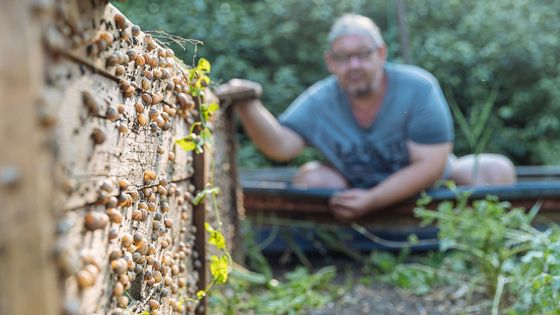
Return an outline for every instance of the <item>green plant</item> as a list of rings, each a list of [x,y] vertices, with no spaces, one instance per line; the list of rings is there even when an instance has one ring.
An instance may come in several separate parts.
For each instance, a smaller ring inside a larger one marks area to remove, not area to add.
[[[204,58],[200,58],[197,66],[190,69],[188,73],[189,83],[189,94],[196,97],[199,105],[198,110],[199,115],[198,120],[191,125],[188,135],[174,142],[185,151],[193,151],[198,154],[203,153],[206,148],[212,144],[212,134],[209,124],[212,115],[219,110],[219,105],[216,103],[207,104],[205,96],[206,88],[210,83],[210,79],[208,76],[211,70],[210,62]],[[214,186],[214,164],[212,163],[211,168],[210,181],[203,190],[199,191],[192,201],[195,206],[210,196],[213,208],[216,214],[218,229],[214,228],[206,221],[204,227],[209,236],[208,243],[214,246],[218,253],[210,255],[210,273],[212,278],[206,289],[198,291],[196,295],[199,300],[206,296],[207,292],[215,283],[220,284],[225,284],[228,279],[229,270],[232,263],[232,259],[226,247],[226,241],[221,231],[222,223],[220,217],[216,196],[219,192],[219,188]]]
[[[457,250],[464,255],[453,257],[470,266],[481,276],[474,279],[474,285],[482,286],[492,301],[492,314],[500,314],[500,309],[506,309],[506,314],[557,314],[560,310],[558,299],[560,283],[560,246],[556,245],[560,239],[560,230],[553,226],[541,231],[531,226],[539,208],[538,203],[528,212],[518,208],[512,209],[509,203],[500,201],[490,196],[483,200],[477,200],[469,203],[468,194],[461,194],[455,202],[442,202],[435,211],[426,209],[422,203],[415,210],[415,214],[424,220],[424,224],[437,223],[440,230],[441,251]]]
[[[440,0],[405,1],[407,9],[406,19],[410,30],[410,49],[415,64],[433,72],[448,95],[452,95],[461,111],[469,118],[475,104],[484,104],[488,98],[488,91],[500,83],[492,110],[497,114],[488,121],[496,130],[486,146],[489,151],[506,154],[517,164],[558,164],[560,117],[560,56],[557,52],[560,41],[560,21],[556,16],[560,9],[560,1],[507,0],[482,1]],[[280,114],[290,102],[307,87],[327,74],[322,58],[330,23],[344,12],[357,12],[371,17],[379,24],[389,48],[389,61],[401,61],[399,31],[395,20],[395,1],[375,0],[321,0],[317,1],[275,0],[252,1],[244,0],[204,1],[206,0],[156,2],[147,0],[138,0],[114,4],[145,30],[161,30],[187,38],[202,39],[206,45],[190,46],[183,50],[177,50],[177,56],[185,60],[191,60],[196,48],[213,62],[214,81],[225,81],[236,76],[257,81],[264,86],[264,101],[274,114]],[[472,153],[465,135],[458,133],[454,148],[458,155]]]
[[[228,315],[241,314],[262,314],[271,315],[300,314],[323,306],[342,293],[337,285],[331,283],[336,274],[336,270],[333,266],[325,267],[315,272],[311,273],[301,266],[293,271],[286,273],[283,281],[268,280],[264,275],[246,270],[238,266],[233,269],[230,280],[225,288],[209,298],[211,313]]]

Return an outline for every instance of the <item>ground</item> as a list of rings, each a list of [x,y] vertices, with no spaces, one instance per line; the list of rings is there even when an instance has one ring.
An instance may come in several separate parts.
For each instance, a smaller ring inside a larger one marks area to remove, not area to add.
[[[310,311],[309,315],[355,315],[360,314],[391,315],[408,315],[413,314],[424,315],[449,315],[460,314],[481,315],[490,313],[490,302],[483,299],[483,295],[475,293],[471,295],[467,285],[449,284],[451,285],[434,287],[424,294],[415,294],[410,290],[404,289],[392,284],[379,280],[364,273],[362,265],[347,258],[330,258],[325,261],[314,259],[313,261],[316,271],[320,267],[331,264],[337,266],[337,277],[333,280],[334,285],[350,288],[337,299],[322,308]],[[279,277],[284,269],[273,265],[279,273]],[[346,272],[342,270],[352,270],[352,272]]]
[[[349,315],[362,314],[391,315],[410,314],[429,315],[474,314],[487,314],[488,310],[484,307],[474,306],[469,307],[466,305],[464,292],[453,292],[446,288],[440,288],[426,295],[421,296],[417,296],[407,291],[397,287],[382,283],[376,282],[367,286],[361,284],[356,286],[336,302],[330,303],[324,308],[316,310],[310,312],[311,315]]]

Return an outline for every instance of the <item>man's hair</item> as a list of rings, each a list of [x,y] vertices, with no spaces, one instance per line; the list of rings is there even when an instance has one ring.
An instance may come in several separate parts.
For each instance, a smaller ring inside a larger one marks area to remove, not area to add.
[[[348,35],[362,35],[370,38],[376,47],[382,47],[385,43],[378,27],[370,18],[360,15],[347,13],[337,19],[331,28],[331,29],[328,35],[329,48],[338,37]]]

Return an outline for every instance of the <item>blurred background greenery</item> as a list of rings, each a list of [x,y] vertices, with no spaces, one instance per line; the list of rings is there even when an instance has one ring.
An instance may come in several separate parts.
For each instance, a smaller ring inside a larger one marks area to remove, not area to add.
[[[456,104],[473,129],[480,128],[487,130],[488,142],[484,144],[484,151],[506,154],[517,164],[560,164],[560,18],[560,0],[475,0],[471,1],[451,0],[407,0],[406,5],[406,22],[409,32],[412,63],[431,71],[439,80],[450,103]],[[399,37],[396,1],[380,0],[227,0],[220,1],[200,0],[181,1],[176,0],[133,0],[114,4],[144,30],[159,30],[186,38],[201,40],[205,44],[197,46],[196,57],[205,57],[212,62],[212,79],[218,84],[237,77],[258,81],[264,86],[264,103],[276,115],[282,112],[291,101],[308,86],[327,75],[322,56],[326,46],[326,35],[332,22],[344,12],[354,12],[369,16],[378,23],[388,44],[390,61],[404,62]],[[240,132],[240,163],[243,168],[270,165],[269,161],[260,155]],[[469,131],[457,126],[456,131],[455,153],[459,155],[471,153],[474,149],[467,139]],[[173,45],[177,55],[190,65],[194,60],[195,47],[191,45],[183,50]],[[294,163],[317,157],[312,150],[306,150]],[[491,113],[480,127],[482,113],[489,109]]]

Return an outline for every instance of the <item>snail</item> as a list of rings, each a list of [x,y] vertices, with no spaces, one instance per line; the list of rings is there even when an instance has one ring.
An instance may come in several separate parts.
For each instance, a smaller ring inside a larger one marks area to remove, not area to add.
[[[107,108],[106,112],[105,117],[106,118],[112,121],[114,121],[119,118],[119,113],[118,108],[112,105],[109,105]]]
[[[115,13],[114,20],[116,25],[118,29],[123,30],[127,28],[128,27],[128,23],[123,15],[119,13],[117,13],[116,15]]]
[[[121,245],[126,248],[128,248],[131,244],[132,246],[133,241],[133,237],[128,233],[124,233],[122,236],[121,241]]]
[[[178,93],[176,98],[178,103],[182,110],[189,111],[193,109],[195,104],[194,101],[185,94],[183,93]]]
[[[121,213],[119,211],[114,208],[109,208],[106,212],[109,217],[110,221],[114,223],[119,224],[123,221],[123,217]]]
[[[79,271],[78,271],[76,275],[77,281],[80,288],[83,289],[93,286],[95,284],[96,278],[97,275],[92,273],[91,270],[87,269],[83,269]]]
[[[128,188],[130,184],[130,182],[126,179],[122,178],[118,180],[118,185],[121,190],[124,190]]]
[[[129,131],[129,129],[126,123],[119,121],[116,126],[118,131],[122,134],[127,134]]]
[[[152,310],[157,310],[160,306],[159,302],[158,302],[154,299],[150,299],[148,302],[148,304],[151,310],[154,311]],[[153,315],[153,312],[152,313]]]
[[[117,67],[115,69],[115,76],[120,77],[124,75],[126,71],[126,68],[122,65],[117,65]]]
[[[153,71],[149,70],[144,70],[143,74],[144,78],[148,79],[149,80],[153,80]]]
[[[119,86],[124,97],[129,98],[133,96],[135,89],[129,82],[125,81],[121,81],[119,85]]]
[[[152,95],[152,105],[154,105],[159,104],[162,100],[163,102],[163,95],[159,92],[157,92]]]
[[[113,43],[114,39],[113,35],[110,33],[105,31],[101,31],[98,36],[98,42],[104,41],[107,45],[111,45]],[[105,49],[101,49],[99,50],[103,50]]]
[[[153,71],[153,75],[155,79],[160,79],[164,76],[163,75],[162,71],[158,69],[154,69]]]
[[[113,239],[117,238],[118,236],[118,229],[116,227],[112,227],[109,231],[108,236],[108,238],[112,240]]]
[[[142,221],[143,217],[143,214],[141,210],[138,209],[134,209],[132,213],[132,220],[137,221]]]
[[[109,220],[109,218],[107,214],[99,212],[88,212],[85,216],[84,221],[84,225],[87,230],[93,231],[98,229],[102,229],[108,224]]]
[[[137,25],[133,25],[131,29],[132,34],[135,38],[136,37],[139,35],[140,35],[141,31],[140,27]]]
[[[134,61],[138,66],[142,67],[144,66],[146,62],[143,56],[139,54],[135,56]]]
[[[152,170],[147,170],[145,171],[144,172],[144,176],[143,174],[144,181],[148,182],[156,179],[156,173]]]
[[[158,128],[162,128],[163,130],[163,128],[166,123],[166,122],[162,117],[161,115],[160,115],[155,118],[155,122]]]
[[[83,102],[86,107],[91,115],[97,115],[98,113],[98,105],[93,96],[87,91],[82,91],[82,96]]]
[[[116,282],[114,287],[113,290],[113,296],[118,297],[123,295],[124,291],[124,287],[122,283],[118,282]]]
[[[144,105],[138,102],[137,101],[134,105],[136,112],[140,114],[144,112]]]
[[[126,108],[125,109],[125,105],[121,103],[122,104],[119,104],[115,107],[117,107],[117,110],[119,114],[123,114],[124,113]]]
[[[145,126],[148,122],[148,117],[144,114],[138,114],[137,120],[140,126]]]
[[[151,82],[146,78],[142,78],[141,83],[141,87],[143,91],[148,91],[151,87]]]
[[[149,125],[151,131],[155,133],[156,132],[157,132],[159,128],[157,124],[158,123],[153,122],[152,121]]]
[[[141,97],[143,102],[144,102],[145,105],[152,105],[152,97],[151,95],[147,93],[143,93]]]
[[[152,121],[153,121],[158,117],[160,116],[160,111],[156,108],[158,107],[152,106],[149,111],[149,116]]]
[[[119,296],[117,299],[117,305],[122,308],[126,308],[128,305],[129,300],[128,297],[124,296]]]

